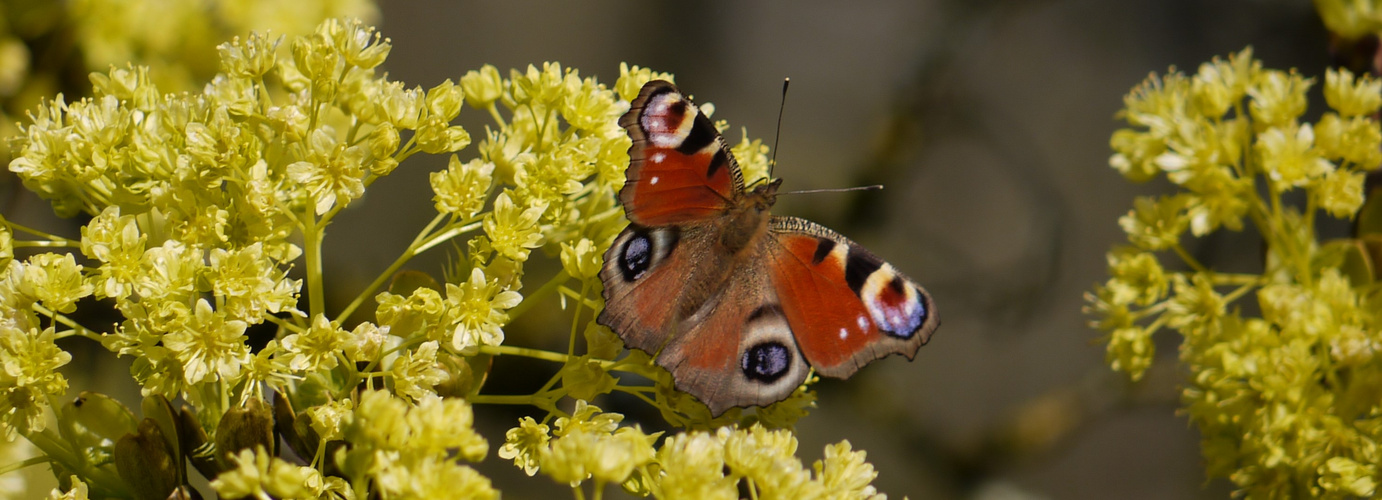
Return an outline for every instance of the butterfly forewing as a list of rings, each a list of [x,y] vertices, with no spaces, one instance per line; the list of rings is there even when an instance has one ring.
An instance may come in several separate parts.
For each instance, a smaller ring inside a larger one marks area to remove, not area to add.
[[[742,174],[712,122],[673,85],[664,81],[653,81],[644,86],[626,114],[620,120],[633,142],[629,152],[630,164],[626,172],[627,181],[620,193],[620,200],[630,221],[651,227],[719,217],[743,189]]]

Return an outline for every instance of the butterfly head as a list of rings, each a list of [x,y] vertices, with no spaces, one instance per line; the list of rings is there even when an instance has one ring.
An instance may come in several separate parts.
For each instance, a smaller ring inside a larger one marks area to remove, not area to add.
[[[768,180],[765,179],[755,182],[748,194],[748,205],[755,209],[760,213],[767,212],[775,202],[778,190],[782,183],[782,178]]]

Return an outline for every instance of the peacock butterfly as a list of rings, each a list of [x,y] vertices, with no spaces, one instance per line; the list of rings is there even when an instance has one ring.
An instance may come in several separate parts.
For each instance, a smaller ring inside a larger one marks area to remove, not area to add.
[[[625,184],[618,196],[631,224],[612,241],[600,273],[606,306],[596,320],[618,334],[628,346],[648,352],[672,375],[677,389],[694,395],[717,416],[734,406],[762,406],[785,399],[806,378],[809,366],[825,377],[846,378],[871,361],[898,352],[910,360],[940,325],[930,294],[881,259],[834,231],[803,219],[769,215],[782,180],[764,180],[746,188],[740,167],[711,121],[670,82],[649,81],[619,121],[632,140]]]

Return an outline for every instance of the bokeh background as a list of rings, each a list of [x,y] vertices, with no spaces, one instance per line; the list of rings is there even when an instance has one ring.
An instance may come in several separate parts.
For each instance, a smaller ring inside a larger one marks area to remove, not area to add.
[[[1320,76],[1330,60],[1327,35],[1309,2],[1301,0],[960,0],[837,2],[826,1],[677,3],[599,0],[584,2],[508,2],[394,1],[380,4],[378,26],[394,45],[386,67],[393,79],[427,87],[490,63],[505,71],[553,60],[612,85],[621,61],[673,73],[679,86],[732,124],[732,143],[745,126],[750,136],[770,141],[776,127],[782,78],[791,77],[775,171],[789,190],[885,184],[884,191],[782,196],[774,212],[805,217],[836,229],[888,260],[931,291],[944,321],[939,332],[911,363],[896,357],[874,363],[849,380],[820,382],[818,408],[798,426],[803,461],[815,461],[824,445],[848,438],[881,473],[873,485],[894,498],[1225,498],[1232,489],[1228,481],[1205,479],[1195,430],[1176,413],[1179,370],[1173,363],[1177,338],[1166,332],[1158,339],[1159,363],[1136,385],[1107,369],[1102,347],[1080,312],[1083,292],[1106,278],[1104,252],[1124,238],[1115,220],[1130,208],[1134,196],[1170,190],[1165,184],[1132,185],[1107,166],[1108,142],[1123,95],[1150,73],[1176,66],[1192,72],[1199,63],[1251,46],[1265,65]],[[414,158],[381,182],[331,226],[325,264],[344,300],[382,271],[434,214],[426,175],[444,166],[444,158]],[[510,344],[563,349],[568,323],[554,300],[507,329]],[[543,477],[531,479],[493,454],[478,468],[511,498],[568,496],[570,490]],[[485,392],[520,393],[533,390],[559,367],[499,359]],[[1190,242],[1202,261],[1225,265],[1258,258],[1254,236],[1227,234]],[[61,227],[42,202],[22,196],[10,178],[2,202],[5,216],[40,227]],[[86,386],[117,393],[111,381],[127,379],[127,368],[105,355],[69,364],[70,376],[108,370]],[[479,407],[478,426],[494,447],[527,408]],[[646,428],[663,428],[659,416],[635,401],[614,398],[596,403],[639,419]],[[408,267],[439,275],[447,257],[444,249],[416,260]],[[549,276],[556,264],[530,268],[529,277]]]

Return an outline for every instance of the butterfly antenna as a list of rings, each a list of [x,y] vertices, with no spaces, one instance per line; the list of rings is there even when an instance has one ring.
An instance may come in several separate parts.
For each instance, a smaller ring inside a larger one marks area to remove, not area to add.
[[[831,193],[876,190],[881,190],[885,187],[879,183],[874,185],[860,186],[845,188],[831,188],[817,189],[790,191],[779,193],[779,195],[796,194],[825,193]]]
[[[785,109],[785,101],[790,82],[790,78],[784,78],[782,90],[782,97],[780,105],[778,121],[769,166],[768,179],[772,179],[772,172],[776,164],[775,160],[778,149],[779,140],[782,127],[783,112]]]

